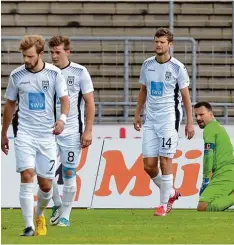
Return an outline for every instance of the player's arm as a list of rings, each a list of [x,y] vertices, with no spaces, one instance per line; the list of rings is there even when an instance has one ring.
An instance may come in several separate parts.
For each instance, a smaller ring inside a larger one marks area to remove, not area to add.
[[[192,112],[192,106],[190,98],[189,89],[189,84],[190,82],[189,77],[187,71],[185,67],[180,67],[178,78],[177,77],[179,87],[181,92],[182,98],[186,113],[186,119],[185,134],[188,139],[191,139],[194,135],[193,119]]]
[[[93,92],[90,92],[86,94],[83,94],[83,98],[85,102],[85,128],[81,138],[81,144],[83,148],[89,146],[92,142],[92,131],[95,115],[95,108],[94,97]]]
[[[84,148],[89,146],[92,142],[92,130],[95,116],[95,112],[94,91],[92,80],[90,75],[87,69],[84,66],[84,68],[81,75],[80,84],[81,89],[85,103],[85,128],[83,134],[82,132],[81,141],[81,146]]]
[[[135,112],[134,121],[134,127],[137,131],[141,131],[140,130],[142,126],[141,114],[144,107],[145,101],[146,103],[147,92],[146,81],[147,81],[145,73],[144,65],[142,65],[141,70],[139,82],[141,85],[141,87],[138,95],[137,104]]]
[[[203,192],[209,183],[210,181],[210,176],[212,175],[212,171],[214,163],[214,158],[215,140],[215,132],[214,132],[208,128],[205,128],[204,131],[203,135],[204,141],[204,147],[203,166],[203,180],[202,185],[200,190],[200,194]]]
[[[66,117],[68,116],[70,107],[70,101],[68,96],[67,95],[59,98],[60,99],[61,107],[61,115],[66,115]]]
[[[194,135],[193,119],[192,114],[192,106],[190,98],[189,90],[188,87],[184,87],[186,88],[181,89],[181,92],[182,98],[186,113],[186,119],[185,134],[188,139],[191,139]]]
[[[204,150],[203,165],[203,178],[207,178],[209,179],[212,174],[212,171],[214,163],[214,154],[215,144],[212,142],[205,142],[204,146]]]
[[[7,132],[10,124],[12,120],[13,115],[15,111],[16,102],[17,98],[18,90],[13,81],[12,77],[10,75],[8,86],[6,91],[5,98],[7,99],[4,107],[3,118],[2,130],[1,135],[1,147],[2,151],[6,154],[8,154],[9,148],[9,143],[7,135]]]
[[[92,129],[94,121],[95,113],[95,109],[94,96],[93,92],[89,92],[91,93],[83,94],[83,98],[85,102],[85,113],[86,117],[85,124],[85,131],[92,132]]]
[[[7,135],[7,133],[10,123],[11,123],[14,112],[15,111],[16,101],[8,100],[7,100],[4,107],[3,118],[2,130],[1,137],[1,148],[3,152],[7,155],[9,150],[9,143]]]
[[[56,79],[56,83],[55,87],[56,93],[59,99],[60,99],[61,109],[61,114],[60,119],[55,122],[54,127],[53,134],[57,135],[61,134],[64,129],[64,126],[66,122],[67,117],[69,113],[70,107],[70,101],[69,99],[67,85],[65,79],[61,73],[62,72],[58,72]]]

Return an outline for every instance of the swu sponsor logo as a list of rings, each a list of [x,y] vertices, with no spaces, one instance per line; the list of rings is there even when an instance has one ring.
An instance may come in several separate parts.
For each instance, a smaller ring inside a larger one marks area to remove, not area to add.
[[[152,95],[157,96],[162,96],[162,91],[152,90],[151,93]]]
[[[163,96],[164,88],[164,83],[162,82],[151,81],[151,96]]]
[[[32,109],[36,110],[45,109],[45,104],[43,103],[30,103],[30,109],[31,109],[34,110]]]
[[[45,110],[45,94],[43,93],[29,93],[28,95],[29,109],[32,110]]]

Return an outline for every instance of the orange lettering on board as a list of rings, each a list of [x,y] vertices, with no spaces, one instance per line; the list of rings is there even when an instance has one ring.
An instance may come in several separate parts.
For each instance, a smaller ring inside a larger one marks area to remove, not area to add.
[[[184,165],[180,168],[184,171],[184,175],[182,183],[179,189],[178,189],[182,196],[188,196],[196,194],[198,191],[197,187],[196,186],[199,172],[200,166],[200,164],[198,163],[192,163]],[[190,159],[194,159],[199,158],[202,154],[203,153],[199,150],[190,150],[185,153],[185,158]],[[173,171],[174,179],[177,171],[177,169],[177,164],[173,164]],[[178,156],[176,153],[174,159],[179,157],[175,157]],[[179,154],[180,157],[183,154]],[[175,165],[176,165],[176,167],[174,166]],[[175,173],[174,171],[175,169]]]
[[[178,189],[182,196],[190,196],[195,194],[199,191],[198,190],[196,187],[200,165],[197,163],[191,163],[193,164],[188,164],[181,167],[181,168],[184,172],[183,182],[182,183],[180,188]]]
[[[95,193],[95,195],[100,196],[107,196],[111,195],[112,191],[110,189],[110,180],[112,176],[115,178],[116,186],[119,194],[123,193],[131,179],[136,176],[134,188],[128,193],[132,196],[149,196],[152,192],[150,188],[150,179],[144,170],[143,165],[143,160],[141,154],[136,161],[130,169],[127,168],[121,151],[114,150],[103,153],[103,156],[106,160],[106,164],[100,187]],[[198,190],[196,187],[200,166],[200,163],[192,163],[181,166],[183,167],[180,168],[184,171],[182,184],[178,189],[183,196],[188,196],[196,194]],[[195,159],[201,156],[202,152],[199,150],[190,150],[185,153],[185,157],[188,159]],[[173,174],[173,186],[175,181],[175,180],[178,169],[178,164],[173,162],[172,166]],[[182,151],[177,150],[174,159],[180,158],[182,155]]]
[[[150,185],[150,179],[144,170],[143,163],[142,155],[140,155],[136,161],[130,169],[127,168],[121,151],[116,150],[112,150],[104,153],[103,152],[103,156],[106,160],[106,165],[101,184],[99,189],[94,193],[98,196],[109,196],[112,192],[109,187],[110,185],[110,180],[112,176],[115,178],[117,189],[119,194],[122,194],[126,188],[132,178],[135,176],[136,178],[134,188],[128,193],[132,196],[149,196],[152,192],[149,187]]]

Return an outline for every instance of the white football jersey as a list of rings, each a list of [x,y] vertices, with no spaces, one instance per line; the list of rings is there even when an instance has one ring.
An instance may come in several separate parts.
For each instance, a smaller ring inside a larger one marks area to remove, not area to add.
[[[42,70],[38,72],[32,72],[26,69],[24,64],[11,72],[8,85],[5,96],[5,98],[14,101],[19,97],[18,126],[18,130],[17,135],[25,137],[30,136],[37,138],[37,137],[46,139],[54,137],[52,133],[55,120],[55,92],[59,98],[68,95],[67,86],[64,78],[61,73],[61,70],[49,63],[44,63],[44,66]]]
[[[74,138],[80,133],[81,135],[84,129],[83,127],[84,121],[84,105],[85,105],[82,94],[83,95],[94,91],[93,84],[90,75],[88,71],[84,66],[71,62],[70,61],[69,65],[61,70],[63,75],[65,78],[67,84],[68,92],[70,99],[70,110],[65,126],[64,130],[61,135],[58,136],[59,140],[63,135],[69,135],[74,134]],[[57,99],[56,113],[57,119],[60,117],[60,103]]]
[[[147,96],[144,113],[145,115],[145,124],[160,124],[165,122],[172,121],[180,122],[182,118],[181,97],[180,89],[182,89],[189,86],[190,82],[188,74],[186,69],[184,65],[179,61],[173,57],[168,61],[164,63],[157,63],[155,55],[145,60],[143,63],[141,70],[139,82],[147,87]]]

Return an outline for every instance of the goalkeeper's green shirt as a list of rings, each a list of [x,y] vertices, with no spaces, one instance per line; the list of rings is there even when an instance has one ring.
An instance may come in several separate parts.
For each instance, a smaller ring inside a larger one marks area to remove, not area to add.
[[[214,120],[211,121],[211,122],[206,125],[203,132],[204,146],[203,170],[203,178],[209,178],[212,172],[214,174],[215,172],[225,165],[231,165],[232,169],[233,168],[234,160],[234,155],[233,146],[231,142],[230,138],[225,129],[218,121]]]

